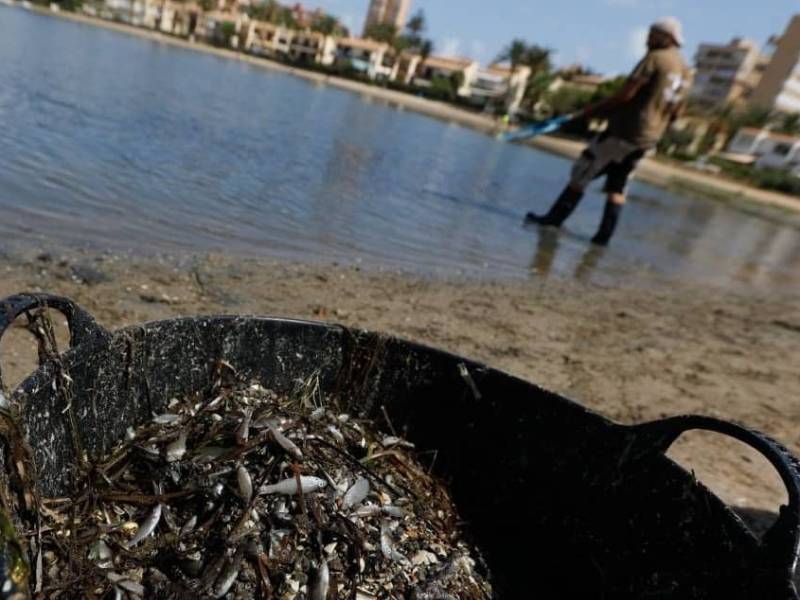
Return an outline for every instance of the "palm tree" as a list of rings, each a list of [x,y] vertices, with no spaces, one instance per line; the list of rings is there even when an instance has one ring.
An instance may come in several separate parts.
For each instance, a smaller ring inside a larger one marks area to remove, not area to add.
[[[510,62],[512,72],[515,72],[517,68],[521,65],[528,52],[528,45],[524,40],[518,39],[514,39],[498,56],[494,61],[499,63],[506,62]]]
[[[549,73],[552,68],[551,56],[552,50],[532,44],[527,47],[522,59],[521,64],[530,68],[533,74],[545,73]]]
[[[551,59],[552,50],[533,44],[529,44],[521,39],[514,39],[498,56],[494,62],[510,62],[512,72],[516,72],[517,68],[521,66],[526,66],[530,68],[533,75],[549,72],[552,68]]]
[[[421,34],[426,30],[426,18],[423,10],[419,10],[407,23],[406,28],[409,32],[412,39],[416,40],[420,39]]]

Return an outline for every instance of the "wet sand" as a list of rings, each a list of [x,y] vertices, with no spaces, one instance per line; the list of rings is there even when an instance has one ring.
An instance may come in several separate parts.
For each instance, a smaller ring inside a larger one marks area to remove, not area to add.
[[[144,260],[87,254],[61,257],[46,254],[39,257],[6,256],[0,259],[0,297],[23,291],[44,291],[66,295],[86,307],[109,330],[158,319],[205,314],[260,314],[333,322],[392,334],[471,357],[565,395],[617,421],[631,423],[691,412],[739,421],[774,436],[800,455],[800,372],[797,368],[800,345],[800,292],[769,296],[676,286],[626,289],[536,277],[527,282],[483,282],[433,279],[343,266],[300,265],[210,256],[183,262]],[[712,434],[691,434],[679,442],[673,454],[730,504],[775,511],[785,495],[773,470],[756,454]],[[20,328],[3,338],[0,349],[8,384],[17,383],[36,361],[33,343]]]

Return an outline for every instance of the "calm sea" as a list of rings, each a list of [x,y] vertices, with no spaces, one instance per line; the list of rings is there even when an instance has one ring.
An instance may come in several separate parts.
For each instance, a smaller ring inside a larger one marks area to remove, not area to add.
[[[800,287],[800,232],[797,218],[754,215],[716,201],[668,192],[638,182],[632,185],[630,202],[613,245],[603,252],[587,244],[599,220],[604,200],[595,188],[560,235],[523,229],[520,219],[528,209],[545,209],[568,177],[570,162],[532,149],[505,144],[473,131],[395,108],[367,98],[245,64],[0,5],[0,247],[67,248],[186,254],[209,251],[312,262],[340,261],[454,276],[528,278],[551,274],[614,283],[677,280],[734,287]]]

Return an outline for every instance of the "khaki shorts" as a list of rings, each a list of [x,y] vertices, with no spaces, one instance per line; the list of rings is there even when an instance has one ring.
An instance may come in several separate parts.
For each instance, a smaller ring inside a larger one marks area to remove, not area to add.
[[[630,176],[646,153],[646,149],[640,147],[625,140],[606,134],[602,134],[591,142],[574,165],[571,173],[570,186],[577,189],[584,190],[590,182],[599,177],[605,175],[607,179],[603,190],[607,193],[624,193]]]

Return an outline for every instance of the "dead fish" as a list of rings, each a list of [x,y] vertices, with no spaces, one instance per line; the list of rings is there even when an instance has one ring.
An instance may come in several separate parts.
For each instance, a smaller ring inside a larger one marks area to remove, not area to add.
[[[353,516],[361,518],[367,518],[373,516],[382,512],[381,507],[374,505],[368,505],[360,507],[352,513]]]
[[[250,425],[253,413],[252,409],[247,409],[240,425],[237,429],[235,435],[237,444],[241,446],[246,444],[249,438]]]
[[[179,436],[178,439],[169,444],[166,448],[166,458],[167,462],[178,462],[186,453],[186,446],[187,436],[186,432],[182,432]]]
[[[298,486],[296,478],[288,478],[278,483],[270,485],[264,485],[259,488],[259,495],[270,494],[296,495],[298,492]],[[303,493],[306,494],[318,491],[326,487],[327,483],[325,480],[316,477],[306,476],[300,477],[300,487]]]
[[[117,586],[130,593],[136,596],[144,597],[145,593],[145,588],[141,584],[128,580],[124,580],[117,583]]]
[[[226,565],[217,579],[214,586],[213,593],[215,598],[222,598],[228,593],[239,575],[242,559],[244,554],[242,546],[234,556]]]
[[[339,444],[345,444],[345,438],[343,434],[335,427],[332,425],[328,425],[328,431],[332,434]]]
[[[195,529],[198,519],[196,515],[194,515],[182,526],[179,533],[179,537],[183,537],[191,533]]]
[[[11,407],[10,403],[3,393],[1,389],[0,392],[0,409],[7,410]]]
[[[249,504],[252,498],[253,492],[252,480],[250,475],[246,468],[242,465],[240,465],[237,470],[237,478],[239,493],[245,503]]]
[[[348,509],[362,503],[366,498],[369,492],[370,486],[368,480],[362,477],[357,480],[348,490],[345,495],[343,501],[343,508]]]
[[[163,414],[154,416],[153,421],[154,423],[163,425],[167,425],[176,423],[180,421],[182,417],[180,415],[168,413]]]
[[[381,526],[380,543],[381,541],[381,551],[387,559],[404,564],[408,562],[408,559],[401,553],[396,550],[392,542],[388,522],[383,522]]]
[[[104,540],[99,540],[90,547],[89,555],[89,559],[95,562],[104,562],[113,558],[113,552]]]
[[[394,506],[381,506],[380,511],[385,515],[396,518],[402,518],[406,516],[406,512],[402,508]]]
[[[295,461],[302,461],[304,457],[302,451],[287,437],[276,427],[272,423],[267,426],[276,443],[282,447]]]
[[[208,446],[196,451],[196,461],[200,463],[213,461],[221,457],[230,452],[231,452],[232,448]]]
[[[162,510],[162,505],[158,503],[144,522],[140,526],[136,534],[130,541],[127,546],[128,548],[132,548],[154,532],[161,518]]]
[[[106,577],[118,588],[137,596],[143,597],[145,593],[144,587],[140,584],[124,577],[125,576],[113,572],[109,572]]]
[[[326,560],[322,559],[317,567],[311,572],[309,584],[309,600],[326,600],[328,595],[330,580],[330,574],[328,564]]]
[[[386,448],[394,446],[401,446],[414,449],[415,445],[414,444],[396,436],[387,436],[382,439],[381,444]]]

